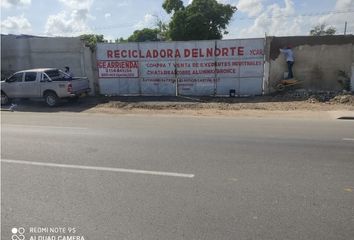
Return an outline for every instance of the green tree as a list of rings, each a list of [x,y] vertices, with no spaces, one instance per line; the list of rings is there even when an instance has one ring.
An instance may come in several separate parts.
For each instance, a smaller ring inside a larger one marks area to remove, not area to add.
[[[310,31],[310,35],[313,36],[319,36],[330,35],[334,35],[336,32],[336,28],[332,27],[333,26],[328,26],[325,24],[321,24],[317,25]]]
[[[199,40],[222,39],[223,34],[227,34],[226,29],[233,15],[237,10],[237,8],[228,4],[223,4],[219,3],[215,0],[194,0],[186,7],[183,6],[183,2],[180,0],[164,0],[163,7],[167,13],[173,13],[171,21],[169,24],[169,37],[173,40]]]
[[[108,41],[104,39],[104,35],[86,34],[82,34],[84,35],[80,35],[80,39],[85,42],[85,46],[90,47],[91,50],[94,51],[96,47],[96,44],[99,43],[108,42]]]
[[[159,31],[160,33],[159,29],[155,29],[145,28],[141,30],[137,30],[128,38],[128,42],[137,42],[154,41],[159,41],[158,37]]]
[[[172,11],[173,11],[177,12],[176,11],[184,9],[183,1],[179,0],[165,0],[162,6],[168,14],[172,13]]]
[[[155,24],[155,25],[157,28],[159,32],[158,31],[159,40],[170,40],[168,35],[169,29],[168,24],[164,23],[161,19],[157,17]]]
[[[115,43],[124,43],[128,42],[128,40],[123,38],[124,37],[120,37],[120,38],[115,39]]]

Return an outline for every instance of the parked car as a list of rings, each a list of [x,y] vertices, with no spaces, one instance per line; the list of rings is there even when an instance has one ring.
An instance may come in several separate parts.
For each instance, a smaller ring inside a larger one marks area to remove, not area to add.
[[[71,77],[67,74],[59,69],[53,68],[43,68],[41,69],[33,69],[16,72],[13,75],[1,82],[1,104],[4,105],[9,103],[13,98],[43,98],[48,106],[52,107],[56,106],[61,99],[67,99],[75,102],[81,96],[90,92],[89,83],[87,77]]]

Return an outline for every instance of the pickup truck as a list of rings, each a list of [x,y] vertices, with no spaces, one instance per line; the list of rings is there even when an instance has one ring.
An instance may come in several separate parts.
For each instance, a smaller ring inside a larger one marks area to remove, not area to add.
[[[77,77],[72,77],[59,69],[53,68],[44,68],[40,69],[34,69],[16,72],[13,75],[1,82],[1,104],[5,105],[9,103],[12,98],[43,98],[48,106],[53,107],[57,105],[61,99],[67,99],[75,102],[80,96],[90,92],[89,83],[87,78]]]

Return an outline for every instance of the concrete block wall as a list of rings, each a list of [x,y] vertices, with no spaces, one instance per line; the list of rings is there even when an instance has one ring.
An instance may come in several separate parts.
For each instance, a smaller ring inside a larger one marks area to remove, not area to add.
[[[22,70],[36,68],[43,68],[50,67],[64,69],[65,66],[69,66],[75,77],[76,76],[85,76],[89,78],[91,87],[92,89],[95,77],[92,71],[92,53],[90,49],[84,46],[84,43],[78,38],[73,38],[59,37],[55,38],[37,37],[26,36],[2,35],[1,38],[1,70],[2,76],[8,76],[17,71]]]
[[[351,77],[351,90],[354,94],[354,45],[353,43],[352,52],[352,61],[351,72],[352,70]]]
[[[274,91],[273,87],[279,80],[283,79],[284,73],[288,70],[284,57],[278,49],[291,44],[293,48],[295,56],[294,74],[297,79],[303,82],[302,87],[311,90],[340,90],[341,86],[338,83],[338,70],[344,71],[351,77],[352,87],[354,86],[354,35],[347,36],[331,36],[313,37],[309,36],[291,37],[267,37],[265,45],[265,68],[263,87],[265,95]],[[75,76],[87,76],[90,81],[90,87],[93,89],[92,94],[99,92],[98,85],[98,73],[96,57],[96,53],[91,51],[79,38],[66,38],[62,37],[52,38],[47,38],[27,36],[1,35],[1,70],[2,76],[8,76],[14,72],[21,70],[33,68],[54,67],[63,69],[66,66],[70,66]]]
[[[269,67],[268,79],[265,82],[265,93],[270,93],[274,91],[273,86],[284,77],[284,72],[287,72],[287,65],[284,57],[278,49],[288,45],[292,45],[295,57],[295,63],[293,69],[295,78],[303,82],[301,87],[310,90],[340,90],[341,86],[338,82],[338,70],[345,71],[350,77],[352,74],[352,67],[354,63],[354,36],[328,36],[314,37],[310,36],[296,37],[268,37],[266,42],[269,46],[269,52],[266,52],[265,60]]]

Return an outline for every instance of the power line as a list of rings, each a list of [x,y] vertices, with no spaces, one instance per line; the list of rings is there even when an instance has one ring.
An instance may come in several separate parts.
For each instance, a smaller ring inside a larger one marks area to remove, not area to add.
[[[333,11],[317,12],[306,13],[302,14],[292,15],[288,15],[270,16],[266,16],[264,17],[272,19],[275,18],[287,18],[300,17],[300,16],[304,17],[321,16],[332,14],[338,14],[353,13],[354,11],[354,9],[350,9],[352,10],[337,11]],[[240,18],[235,18],[235,20],[254,20],[258,18],[259,17],[244,17]]]

